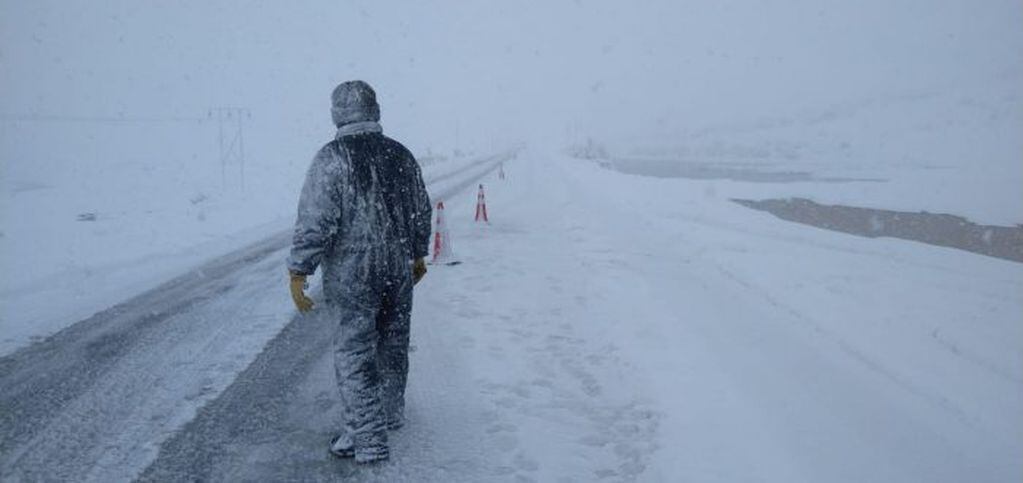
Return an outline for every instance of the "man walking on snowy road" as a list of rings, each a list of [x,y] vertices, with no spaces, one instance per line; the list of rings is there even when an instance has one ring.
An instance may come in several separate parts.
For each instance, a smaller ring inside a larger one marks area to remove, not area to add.
[[[338,129],[335,139],[324,146],[312,161],[300,197],[292,247],[288,261],[292,296],[299,312],[309,312],[315,304],[305,294],[306,277],[322,266],[325,314],[338,322],[334,343],[336,375],[342,402],[342,429],[331,442],[330,451],[340,457],[354,456],[356,462],[365,463],[388,459],[387,429],[398,429],[404,422],[404,394],[407,376],[410,317],[413,285],[425,275],[431,223],[431,205],[416,160],[404,146],[382,134],[375,91],[362,80],[341,83],[332,93],[332,117]]]

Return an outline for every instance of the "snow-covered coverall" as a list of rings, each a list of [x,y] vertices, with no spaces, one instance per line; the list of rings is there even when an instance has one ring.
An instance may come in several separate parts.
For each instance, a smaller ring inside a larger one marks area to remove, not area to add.
[[[338,321],[334,345],[336,375],[342,402],[342,439],[350,442],[357,459],[373,460],[388,456],[386,429],[403,423],[404,395],[407,375],[410,314],[412,299],[411,260],[427,256],[431,226],[431,204],[416,160],[403,145],[383,135],[379,122],[379,109],[372,88],[361,80],[339,84],[332,96],[332,115],[338,131],[335,139],[324,146],[314,158],[302,189],[288,267],[291,272],[310,276],[319,265],[322,269],[326,314]]]

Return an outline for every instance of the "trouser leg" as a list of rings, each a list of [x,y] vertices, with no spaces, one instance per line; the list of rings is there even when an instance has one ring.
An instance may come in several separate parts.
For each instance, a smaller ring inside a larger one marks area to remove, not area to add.
[[[378,316],[378,365],[381,377],[381,394],[386,422],[389,429],[396,429],[404,423],[405,392],[409,363],[408,353],[410,332],[410,315],[412,299],[411,282],[402,281],[393,298],[387,300]]]
[[[378,338],[376,327],[376,310],[371,307],[358,307],[353,303],[340,308],[340,322],[335,342],[335,369],[342,406],[343,436],[350,440],[355,450],[356,459],[369,460],[387,456],[387,446],[386,423],[380,396],[380,373],[377,360]]]

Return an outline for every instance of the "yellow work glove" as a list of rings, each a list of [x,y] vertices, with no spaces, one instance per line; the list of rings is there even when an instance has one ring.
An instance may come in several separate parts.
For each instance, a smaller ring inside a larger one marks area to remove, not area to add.
[[[313,301],[305,295],[304,290],[306,287],[306,276],[301,274],[294,273],[290,273],[290,291],[295,305],[299,312],[305,313],[311,310],[314,305]]]
[[[417,284],[426,274],[428,270],[427,269],[426,263],[424,258],[419,258],[414,261],[412,268],[412,275],[414,284]]]

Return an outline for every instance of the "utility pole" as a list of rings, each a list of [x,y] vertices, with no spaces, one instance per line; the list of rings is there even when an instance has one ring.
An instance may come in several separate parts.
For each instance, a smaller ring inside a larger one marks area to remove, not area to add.
[[[208,118],[216,118],[218,125],[218,139],[222,184],[222,190],[227,188],[227,165],[233,161],[238,164],[240,188],[244,193],[245,187],[245,160],[243,124],[243,119],[251,117],[251,113],[247,108],[233,107],[215,107],[209,109]]]
[[[459,138],[460,124],[458,119],[456,118],[455,123],[455,127],[454,150],[454,156],[456,157],[460,156],[459,145]]]

